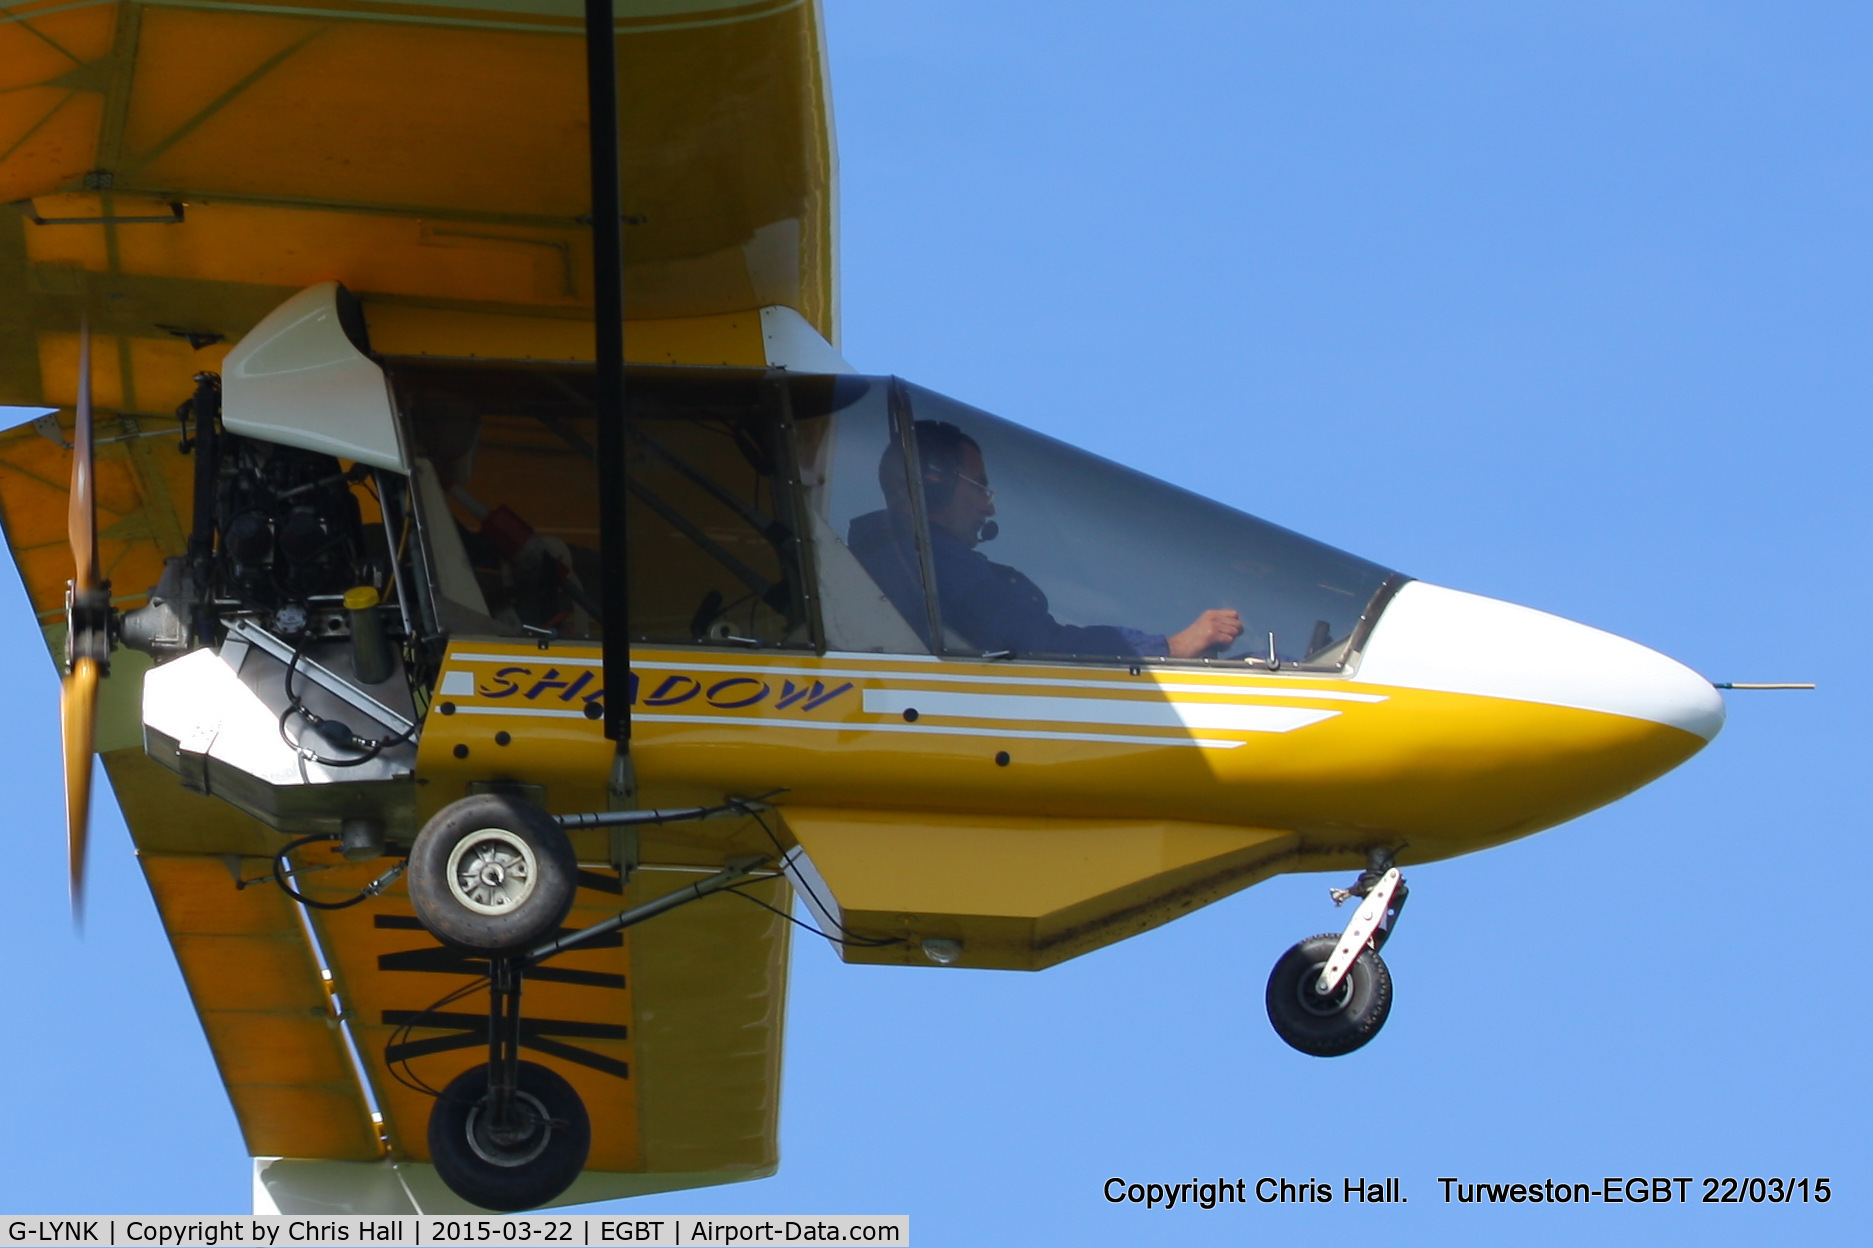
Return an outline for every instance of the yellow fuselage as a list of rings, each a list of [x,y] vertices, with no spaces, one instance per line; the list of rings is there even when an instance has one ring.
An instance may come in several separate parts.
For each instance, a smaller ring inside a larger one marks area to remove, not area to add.
[[[633,744],[642,806],[677,806],[780,791],[772,832],[786,848],[803,847],[852,932],[906,938],[901,946],[844,950],[851,960],[923,962],[919,942],[934,937],[963,940],[966,966],[1039,967],[1119,939],[1278,872],[1359,866],[1368,847],[1392,847],[1405,864],[1449,857],[1549,827],[1623,795],[1689,757],[1705,740],[1685,728],[1603,711],[1314,676],[830,655],[644,649],[633,654]],[[553,811],[602,808],[613,750],[584,708],[600,688],[597,648],[457,639],[421,742],[419,817],[489,780],[541,785]],[[753,822],[644,834],[644,862],[700,866],[771,843]]]

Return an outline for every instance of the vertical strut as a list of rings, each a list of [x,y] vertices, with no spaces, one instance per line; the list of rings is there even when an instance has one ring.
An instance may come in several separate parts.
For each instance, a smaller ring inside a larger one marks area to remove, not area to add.
[[[489,1031],[489,1123],[492,1130],[503,1131],[513,1130],[515,1094],[518,1086],[521,1008],[522,965],[515,959],[504,957],[490,958]]]
[[[191,530],[187,548],[187,570],[194,599],[189,626],[195,640],[211,644],[218,643],[217,622],[211,603],[215,549],[216,496],[220,464],[220,435],[218,427],[221,395],[220,377],[212,372],[203,372],[194,376],[196,387],[190,406],[195,424],[194,445],[194,471]]]
[[[623,225],[615,29],[613,0],[585,0],[591,183],[599,476],[599,541],[603,572],[601,633],[606,737],[617,742],[621,754],[627,753],[631,730],[629,703],[629,617],[626,465],[623,270]]]

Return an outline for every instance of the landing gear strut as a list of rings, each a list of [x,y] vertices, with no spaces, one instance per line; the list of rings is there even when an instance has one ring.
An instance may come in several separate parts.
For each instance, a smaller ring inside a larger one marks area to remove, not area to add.
[[[563,1192],[582,1171],[590,1147],[590,1122],[578,1092],[557,1072],[519,1058],[521,967],[515,958],[494,958],[491,964],[488,1064],[463,1072],[446,1087],[430,1115],[427,1135],[431,1159],[443,1181],[460,1196],[486,1208],[507,1213],[537,1207]]]
[[[479,794],[451,804],[431,819],[416,839],[409,862],[409,892],[419,920],[432,935],[455,947],[489,957],[488,1060],[451,1080],[431,1111],[427,1135],[431,1159],[446,1186],[467,1201],[501,1213],[534,1208],[561,1194],[579,1176],[592,1143],[589,1116],[575,1088],[552,1069],[521,1060],[521,995],[525,972],[557,954],[728,887],[754,873],[764,858],[732,859],[722,872],[583,929],[556,936],[572,902],[578,867],[565,829],[683,821],[754,810],[756,802],[738,801],[721,807],[614,812],[556,818],[517,798]]]
[[[1368,866],[1351,888],[1331,890],[1336,905],[1354,896],[1363,899],[1342,935],[1321,934],[1302,941],[1286,952],[1272,970],[1266,990],[1266,1009],[1276,1033],[1294,1049],[1316,1056],[1339,1056],[1361,1048],[1377,1034],[1388,1017],[1392,999],[1391,976],[1378,952],[1391,934],[1408,894],[1402,875],[1393,864],[1391,849],[1368,850]]]

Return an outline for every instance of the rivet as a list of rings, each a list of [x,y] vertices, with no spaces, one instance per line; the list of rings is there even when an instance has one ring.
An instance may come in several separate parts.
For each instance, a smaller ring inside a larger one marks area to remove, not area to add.
[[[464,759],[468,757],[469,753],[469,747],[465,744],[458,743],[453,749],[453,756],[458,759]]]
[[[452,715],[456,713],[456,707],[454,703],[449,701],[444,701],[439,705],[438,709],[442,715]]]
[[[1011,755],[1006,751],[999,751],[995,756],[994,760],[997,766],[1006,767],[1011,763]]]
[[[919,718],[919,712],[914,708],[906,708],[902,714],[903,719],[908,722],[916,722]]]
[[[510,733],[504,730],[496,733],[494,738],[495,742],[498,746],[506,746],[510,744],[512,739]]]

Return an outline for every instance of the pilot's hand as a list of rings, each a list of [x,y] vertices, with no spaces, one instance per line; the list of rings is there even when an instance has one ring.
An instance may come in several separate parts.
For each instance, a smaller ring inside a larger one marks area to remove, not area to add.
[[[1197,657],[1214,650],[1228,646],[1243,633],[1243,625],[1238,611],[1231,609],[1211,609],[1203,612],[1190,626],[1168,638],[1168,650],[1173,657]]]

